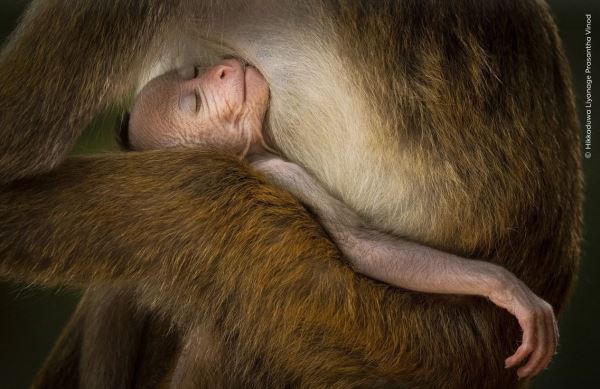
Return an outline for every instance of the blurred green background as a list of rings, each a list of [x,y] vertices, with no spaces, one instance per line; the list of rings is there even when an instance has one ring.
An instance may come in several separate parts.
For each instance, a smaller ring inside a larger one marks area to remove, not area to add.
[[[598,300],[600,293],[600,267],[596,259],[600,251],[600,204],[599,200],[600,180],[600,142],[593,138],[592,145],[595,153],[590,160],[584,160],[586,180],[585,231],[584,252],[578,286],[572,301],[561,319],[561,341],[559,353],[548,370],[535,380],[532,388],[600,388],[600,370],[598,366],[600,347],[600,333],[597,329],[600,316]],[[0,389],[15,389],[26,388],[51,348],[55,340],[78,301],[80,292],[67,290],[43,290],[25,285],[0,283]],[[583,123],[583,104],[584,34],[585,14],[592,14],[593,27],[600,14],[600,0],[549,0],[564,43],[573,73],[573,80],[578,98],[577,102],[580,119]],[[115,120],[114,115],[108,114],[97,119],[86,132],[75,149],[75,153],[115,150],[112,130]],[[4,39],[17,24],[20,16],[28,0],[0,1],[0,42]],[[600,31],[592,43],[598,42],[596,52],[600,53]],[[600,115],[592,118],[600,121]],[[600,18],[596,23],[600,29]],[[600,96],[600,86],[596,94]],[[600,105],[600,97],[596,104]],[[600,83],[600,74],[597,78]]]

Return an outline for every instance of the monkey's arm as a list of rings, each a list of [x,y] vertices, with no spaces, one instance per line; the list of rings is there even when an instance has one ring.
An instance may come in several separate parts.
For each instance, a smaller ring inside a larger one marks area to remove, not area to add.
[[[113,280],[137,280],[149,278],[154,271],[163,267],[171,268],[175,277],[185,260],[198,259],[199,266],[206,266],[206,257],[216,256],[201,251],[208,247],[221,248],[225,241],[237,237],[245,218],[258,217],[254,212],[269,214],[269,201],[278,202],[276,195],[265,187],[262,193],[255,193],[263,182],[232,157],[199,151],[158,151],[141,153],[107,154],[103,156],[70,158],[54,170],[43,175],[17,180],[0,186],[0,274],[44,284],[51,283],[82,285]]]
[[[147,57],[154,54],[161,44],[154,37],[164,35],[169,22],[177,16],[180,0],[161,2],[154,0],[112,0],[109,7],[102,2],[75,0],[69,1],[46,0],[33,2],[24,18],[0,55],[0,183],[51,169],[62,161],[87,123],[109,103],[121,98],[132,86],[144,65]]]
[[[331,195],[311,176],[300,166],[272,156],[255,157],[255,166],[284,188],[288,190],[313,210],[342,252],[358,272],[395,286],[411,290],[432,293],[476,295],[486,297],[499,306],[506,309],[517,318],[523,330],[523,343],[512,356],[506,359],[506,367],[518,366],[531,354],[544,358],[530,358],[527,364],[519,369],[520,374],[527,371],[537,372],[547,366],[555,352],[558,340],[558,327],[552,306],[532,292],[521,280],[503,267],[485,261],[471,260],[397,237],[366,227],[357,214]]]

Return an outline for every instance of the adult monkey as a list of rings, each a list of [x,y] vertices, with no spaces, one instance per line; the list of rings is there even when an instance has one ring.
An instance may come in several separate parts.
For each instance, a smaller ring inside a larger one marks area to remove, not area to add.
[[[292,198],[266,184],[232,158],[194,151],[145,153],[68,160],[48,174],[11,182],[56,167],[90,117],[130,88],[146,66],[179,34],[197,36],[201,25],[234,53],[257,65],[270,81],[273,99],[270,117],[272,140],[289,157],[310,169],[323,183],[375,225],[440,248],[475,257],[486,257],[507,267],[559,311],[564,305],[576,268],[580,230],[581,179],[577,149],[578,134],[567,71],[553,23],[545,7],[535,1],[454,2],[441,5],[432,1],[277,4],[192,5],[188,2],[114,2],[109,5],[50,1],[34,5],[0,58],[0,127],[6,140],[1,146],[0,176],[4,182],[0,208],[0,272],[11,277],[42,283],[85,284],[126,280],[134,284],[138,301],[172,319],[184,332],[200,322],[217,334],[216,347],[229,358],[219,360],[228,382],[269,386],[297,385],[346,387],[385,378],[420,387],[515,387],[516,375],[503,369],[500,361],[511,352],[518,330],[509,315],[476,298],[455,298],[408,293],[378,286],[335,261],[338,252]]]

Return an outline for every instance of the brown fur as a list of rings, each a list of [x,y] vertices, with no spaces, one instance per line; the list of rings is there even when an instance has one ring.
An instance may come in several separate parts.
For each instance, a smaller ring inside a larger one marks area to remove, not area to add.
[[[171,33],[169,20],[186,21],[176,2],[120,2],[69,5],[50,0],[33,7],[0,58],[0,125],[3,141],[0,147],[0,178],[5,182],[0,197],[0,275],[42,284],[86,285],[126,281],[134,289],[125,297],[152,314],[137,357],[135,388],[169,383],[200,327],[210,334],[218,363],[196,349],[197,385],[237,387],[368,387],[387,382],[414,388],[504,388],[517,386],[515,372],[503,369],[503,359],[515,349],[519,331],[513,317],[480,298],[429,295],[393,289],[356,274],[342,262],[338,251],[297,201],[230,156],[208,151],[148,152],[69,159],[47,174],[11,181],[56,167],[91,115],[124,93],[162,45],[155,37]],[[545,6],[537,1],[438,1],[365,2],[330,1],[303,10],[315,14],[300,45],[309,59],[325,46],[330,69],[343,69],[346,78],[330,71],[328,89],[306,80],[317,91],[339,97],[328,106],[302,98],[303,90],[286,90],[286,81],[265,63],[262,69],[272,86],[271,138],[285,155],[310,169],[326,186],[375,225],[461,255],[486,258],[508,268],[559,311],[564,307],[577,270],[581,229],[581,179],[577,126],[567,68],[554,25]],[[77,313],[48,366],[74,366],[81,357],[83,322]],[[63,378],[45,368],[40,387],[63,387]],[[314,25],[331,35],[308,39]],[[324,127],[308,129],[321,118]],[[164,360],[156,361],[156,352],[166,353]]]

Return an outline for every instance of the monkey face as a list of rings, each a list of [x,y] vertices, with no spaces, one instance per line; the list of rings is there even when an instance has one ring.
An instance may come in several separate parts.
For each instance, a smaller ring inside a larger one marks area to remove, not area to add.
[[[210,146],[224,148],[244,155],[252,151],[257,151],[262,143],[262,124],[268,104],[269,94],[268,84],[255,67],[245,65],[237,59],[226,59],[202,72],[196,67],[169,72],[150,81],[141,91],[132,108],[129,126],[129,139],[134,149],[154,149],[176,147]]]

